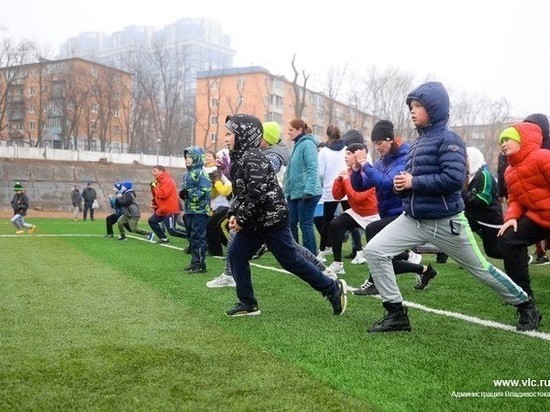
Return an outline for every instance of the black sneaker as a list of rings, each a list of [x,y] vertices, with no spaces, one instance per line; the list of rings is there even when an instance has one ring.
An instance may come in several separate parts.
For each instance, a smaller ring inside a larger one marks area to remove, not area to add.
[[[264,243],[260,248],[255,254],[252,258],[252,259],[256,259],[260,258],[263,254],[267,252],[267,247]]]
[[[548,257],[544,255],[543,256],[539,256],[537,255],[531,263],[531,264],[536,265],[546,265],[550,264],[550,261]]]
[[[413,287],[418,290],[424,290],[428,285],[431,279],[432,279],[437,275],[437,271],[436,270],[432,268],[431,264],[428,264],[426,271],[419,275],[418,276],[418,281]]]
[[[248,316],[255,316],[261,313],[257,305],[249,305],[239,302],[234,305],[234,307],[227,311],[226,310],[226,315],[233,317]]]
[[[378,295],[379,293],[376,287],[373,282],[369,281],[368,281],[361,285],[362,286],[358,289],[353,291],[354,296],[355,295],[362,296],[369,296]]]
[[[117,240],[122,241],[126,241],[127,239],[127,237],[123,236],[119,236],[117,239]]]
[[[192,267],[192,268],[188,270],[188,273],[192,274],[207,273],[206,267],[202,266],[195,266],[197,267]]]
[[[382,319],[376,322],[372,327],[368,329],[368,332],[388,332],[407,331],[411,331],[411,326],[409,321],[407,308],[400,303],[383,303],[383,304],[387,311]]]
[[[338,279],[335,281],[337,289],[335,293],[326,297],[330,302],[333,308],[334,315],[338,316],[342,315],[345,311],[347,307],[347,286],[346,282],[342,279]]]
[[[155,243],[160,244],[165,244],[169,243],[169,239],[167,238],[158,238],[160,239],[155,242]]]
[[[448,255],[443,252],[438,252],[436,255],[436,263],[444,264],[446,263],[448,259]]]
[[[534,302],[531,297],[529,300],[521,304],[516,306],[519,316],[518,326],[517,324],[516,330],[521,331],[527,331],[536,330],[542,318],[542,314],[538,311]]]

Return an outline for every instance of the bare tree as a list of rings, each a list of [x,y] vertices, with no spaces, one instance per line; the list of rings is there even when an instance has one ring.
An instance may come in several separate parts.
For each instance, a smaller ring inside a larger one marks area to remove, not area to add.
[[[293,89],[295,98],[295,114],[296,118],[302,118],[304,111],[306,107],[306,100],[307,84],[309,77],[304,70],[301,73],[303,78],[303,82],[299,85],[298,82],[300,75],[295,63],[296,55],[294,55],[291,61],[291,65],[294,73],[292,84]]]
[[[343,85],[346,79],[347,70],[347,66],[343,66],[335,69],[335,67],[329,69],[327,73],[327,77],[326,88],[325,92],[328,98],[327,103],[327,107],[325,107],[326,116],[328,120],[328,124],[330,125],[334,124],[335,114],[335,101],[339,99],[340,92]]]

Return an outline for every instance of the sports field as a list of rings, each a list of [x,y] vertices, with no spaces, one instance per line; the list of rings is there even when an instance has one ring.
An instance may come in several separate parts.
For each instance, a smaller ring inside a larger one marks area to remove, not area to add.
[[[532,267],[531,273],[538,304],[544,315],[539,332],[516,333],[515,308],[505,305],[486,287],[476,281],[454,263],[434,264],[439,274],[425,291],[414,290],[415,275],[401,275],[398,282],[409,305],[412,333],[367,334],[366,329],[384,314],[378,298],[349,295],[348,311],[341,317],[333,316],[330,303],[294,276],[283,273],[269,252],[253,263],[254,285],[262,312],[260,316],[232,319],[223,313],[237,301],[233,288],[207,289],[204,284],[223,271],[224,261],[208,257],[208,274],[188,275],[182,269],[190,260],[183,250],[187,242],[176,238],[168,245],[157,245],[134,237],[125,242],[104,238],[104,219],[81,223],[59,218],[31,218],[27,220],[39,226],[34,235],[16,235],[7,218],[0,222],[0,411],[80,410],[117,411],[155,410],[228,411],[548,411],[550,407],[550,265]],[[345,280],[352,286],[359,286],[368,274],[366,265],[353,266],[347,260]],[[425,255],[426,262],[434,262],[433,255]]]

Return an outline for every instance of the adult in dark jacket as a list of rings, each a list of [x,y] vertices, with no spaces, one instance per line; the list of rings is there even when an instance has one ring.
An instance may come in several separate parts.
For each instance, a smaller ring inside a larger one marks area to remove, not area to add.
[[[94,214],[93,201],[97,199],[97,194],[95,190],[92,186],[92,182],[88,182],[86,188],[82,192],[82,197],[84,201],[83,216],[83,220],[86,221],[87,219],[88,210],[90,213],[90,219],[94,222]]]
[[[440,82],[429,82],[419,86],[407,96],[406,103],[419,136],[413,143],[407,157],[405,171],[394,178],[394,189],[402,195],[404,212],[369,241],[365,249],[365,257],[386,311],[385,316],[370,328],[368,332],[410,331],[411,327],[391,262],[391,258],[407,249],[428,241],[447,254],[476,278],[487,285],[507,303],[517,307],[519,314],[518,331],[536,330],[541,318],[534,302],[523,289],[501,270],[493,266],[480,252],[464,213],[464,204],[461,193],[466,179],[466,152],[464,142],[447,124],[450,106],[448,93]]]
[[[75,185],[71,193],[71,202],[73,209],[73,221],[77,221],[79,215],[81,211],[82,213],[82,204],[83,198],[78,185]]]
[[[269,161],[259,148],[263,132],[262,122],[254,116],[239,114],[229,118],[226,124],[226,142],[230,151],[231,161],[230,174],[233,185],[233,202],[228,213],[230,229],[237,232],[228,250],[228,257],[236,284],[236,291],[239,301],[235,306],[225,313],[229,316],[250,316],[260,314],[252,286],[249,260],[264,243],[283,268],[298,276],[316,290],[322,293],[332,303],[334,315],[340,315],[345,311],[347,304],[346,285],[343,280],[332,280],[316,267],[298,254],[294,245],[294,241],[289,225],[289,213],[283,192],[278,182],[274,171]]]

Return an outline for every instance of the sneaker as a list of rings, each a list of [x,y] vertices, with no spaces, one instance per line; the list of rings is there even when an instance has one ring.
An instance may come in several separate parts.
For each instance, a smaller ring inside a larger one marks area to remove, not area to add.
[[[207,270],[205,266],[196,266],[187,271],[190,274],[194,274],[207,273]]]
[[[126,241],[127,239],[127,237],[125,236],[120,236],[116,239],[122,241]]]
[[[15,232],[17,234],[24,234],[24,230],[20,229]]]
[[[319,262],[323,263],[327,262],[327,260],[325,256],[325,252],[324,251],[320,251],[316,257]]]
[[[154,238],[154,234],[153,232],[149,232],[146,236],[147,237],[145,237],[147,241],[152,242]]]
[[[414,253],[413,251],[409,251],[409,256],[407,260],[410,263],[416,264],[420,264],[422,260],[422,258],[421,254]]]
[[[367,280],[359,289],[353,291],[353,294],[360,296],[371,296],[378,295],[379,293],[376,287],[373,282]]]
[[[351,261],[351,264],[357,265],[364,264],[367,262],[365,257],[363,251],[358,251],[356,254],[355,258]]]
[[[223,273],[220,276],[206,283],[206,286],[209,288],[235,287],[236,287],[235,279],[231,276],[225,275],[227,274]]]
[[[432,279],[437,275],[437,271],[436,270],[432,268],[431,264],[428,264],[426,271],[425,271],[417,277],[417,282],[413,287],[418,290],[424,290],[428,285],[431,279]]]
[[[261,313],[256,305],[249,305],[239,302],[234,305],[234,307],[226,311],[226,315],[233,317],[248,316],[255,316]]]
[[[266,245],[264,243],[260,248],[255,254],[252,258],[253,259],[257,259],[259,258],[268,250]]]
[[[550,261],[548,257],[546,256],[535,256],[530,262],[530,264],[537,265],[545,265],[550,264]]]
[[[411,331],[411,327],[408,315],[408,310],[400,303],[389,303],[385,302],[383,304],[387,311],[382,319],[376,322],[372,327],[368,329],[368,332],[386,332],[407,331]]]
[[[446,263],[448,259],[448,255],[442,252],[438,252],[436,255],[436,263],[444,264]]]
[[[29,230],[29,234],[33,234],[37,226],[36,225],[32,225],[32,226]]]
[[[155,242],[155,243],[160,244],[165,244],[169,243],[169,239],[167,238],[158,238],[160,239]]]
[[[335,262],[334,262],[325,269],[336,274],[337,275],[345,275],[345,271],[344,267],[343,262]]]
[[[323,272],[325,275],[333,280],[337,280],[338,279],[338,275],[332,271],[333,270],[329,268],[331,267],[328,267],[324,269]]]
[[[522,331],[527,331],[536,330],[542,318],[542,314],[538,311],[534,302],[531,297],[529,300],[521,304],[516,306],[518,311],[519,319],[518,324],[515,330]]]
[[[333,308],[334,315],[338,316],[342,315],[345,311],[347,307],[347,284],[343,279],[339,279],[335,281],[337,289],[335,293],[326,297],[330,302]]]

